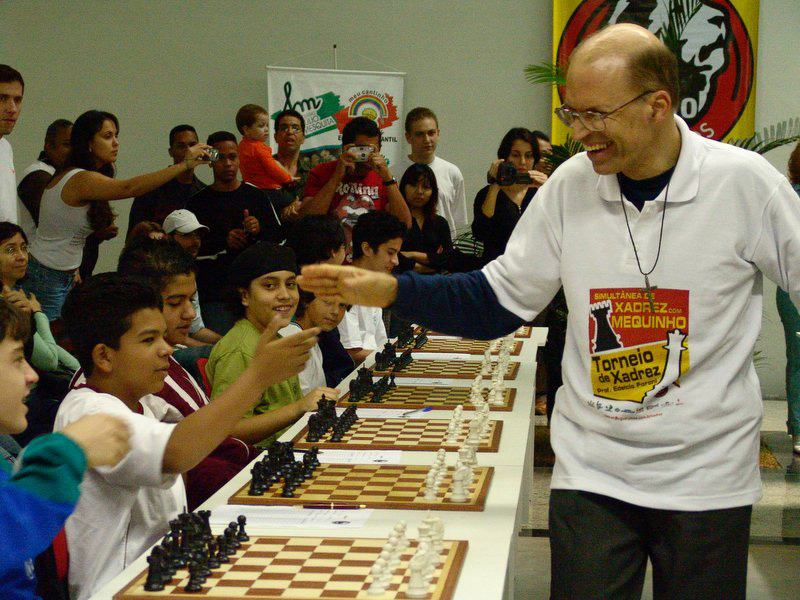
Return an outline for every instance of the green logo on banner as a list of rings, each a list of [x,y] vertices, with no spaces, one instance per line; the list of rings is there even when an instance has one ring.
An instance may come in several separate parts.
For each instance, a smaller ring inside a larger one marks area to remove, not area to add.
[[[309,138],[337,128],[337,124],[334,115],[343,108],[338,95],[331,91],[318,95],[294,101],[292,97],[292,85],[290,81],[286,81],[283,86],[285,97],[285,101],[282,110],[294,109],[302,114],[306,125],[305,137]],[[277,111],[270,116],[274,119],[281,111]]]

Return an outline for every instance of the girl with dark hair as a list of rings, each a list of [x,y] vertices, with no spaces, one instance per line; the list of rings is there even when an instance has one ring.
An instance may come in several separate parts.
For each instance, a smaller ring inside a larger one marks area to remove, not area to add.
[[[188,149],[184,162],[154,172],[124,180],[114,179],[114,164],[117,160],[119,123],[112,113],[92,110],[84,113],[76,120],[72,128],[70,153],[64,166],[56,172],[42,194],[39,225],[31,245],[29,275],[25,283],[25,289],[36,294],[46,315],[51,320],[58,318],[65,298],[75,279],[75,273],[80,265],[87,237],[94,232],[106,230],[112,225],[114,216],[109,205],[110,201],[138,196],[159,187],[179,174],[207,161],[203,158],[208,148],[206,144],[198,144]]]
[[[531,132],[524,128],[511,128],[503,138],[497,152],[498,159],[491,164],[488,175],[490,184],[480,190],[475,198],[472,231],[475,238],[483,243],[484,247],[483,259],[485,264],[503,254],[507,243],[519,219],[540,186],[546,181],[547,175],[533,170],[534,164],[540,159],[538,143]],[[518,175],[529,174],[531,183],[514,183],[510,185],[502,185],[497,181],[498,169],[502,162],[515,166]]]
[[[400,190],[412,216],[411,226],[406,232],[401,251],[400,270],[413,270],[423,273],[431,273],[440,272],[445,266],[453,248],[449,224],[444,217],[437,215],[438,189],[435,174],[427,164],[412,164],[403,174],[400,184]]]

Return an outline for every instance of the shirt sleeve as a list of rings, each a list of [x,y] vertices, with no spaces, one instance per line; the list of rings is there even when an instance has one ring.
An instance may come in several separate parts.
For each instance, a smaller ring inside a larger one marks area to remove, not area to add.
[[[191,301],[192,305],[196,313],[195,317],[190,325],[189,334],[193,334],[197,332],[205,327],[202,317],[198,294],[196,293],[192,296]]]
[[[466,226],[469,222],[468,218],[464,180],[462,173],[457,167],[454,167],[453,176],[452,180],[454,192],[453,204],[451,208],[454,225],[457,229],[461,227]]]
[[[489,189],[488,186],[483,188],[477,193],[474,201],[473,220],[471,227],[473,235],[477,240],[485,242],[489,239],[491,227],[491,219],[484,214],[482,210],[482,206],[486,198]]]
[[[56,370],[60,363],[75,372],[79,367],[78,361],[68,352],[57,344],[52,334],[47,316],[42,312],[38,312],[33,315],[33,320],[35,327],[33,338],[33,349],[31,361],[36,368],[48,372]]]
[[[411,272],[398,276],[397,298],[391,310],[399,316],[444,333],[478,339],[494,339],[513,332],[526,321],[502,306],[483,272],[474,271],[446,276],[440,275],[421,275]]]
[[[340,323],[338,327],[340,335],[340,342],[345,349],[363,348],[363,340],[360,329],[358,316],[356,307],[352,307],[346,311],[343,319]]]
[[[231,351],[220,355],[213,363],[209,362],[211,368],[206,371],[212,388],[211,401],[220,396],[248,367],[250,360],[243,352],[237,351]]]
[[[319,165],[310,171],[307,179],[303,193],[303,197],[313,197],[320,191],[327,181],[329,179],[324,177],[319,167],[323,165]]]
[[[282,185],[292,181],[291,175],[281,167],[279,163],[273,158],[270,148],[264,144],[254,144],[255,152],[255,157],[266,175],[276,183]]]
[[[9,479],[5,473],[0,474],[0,564],[0,577],[12,569],[17,569],[27,560],[41,553],[51,542],[73,510],[79,496],[79,486],[86,468],[86,459],[82,450],[68,437],[61,434],[48,434],[33,440],[21,455]]]

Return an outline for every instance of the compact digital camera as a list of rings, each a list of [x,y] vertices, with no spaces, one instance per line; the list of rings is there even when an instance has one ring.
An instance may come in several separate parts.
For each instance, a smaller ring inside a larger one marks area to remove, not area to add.
[[[349,148],[348,153],[354,157],[355,162],[367,162],[374,150],[373,146],[365,145],[357,145]]]
[[[206,153],[205,157],[209,160],[213,162],[218,160],[219,158],[219,151],[215,148],[209,148]]]

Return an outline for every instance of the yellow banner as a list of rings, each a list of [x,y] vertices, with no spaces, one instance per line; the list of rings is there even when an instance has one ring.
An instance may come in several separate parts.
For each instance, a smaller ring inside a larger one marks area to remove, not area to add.
[[[755,73],[758,30],[759,0],[659,0],[656,5],[625,0],[553,0],[553,62],[564,66],[572,51],[581,40],[607,24],[629,22],[640,24],[657,35],[668,26],[670,15],[675,15],[675,5],[688,6],[692,15],[680,32],[681,47],[674,50],[678,58],[681,83],[681,100],[678,112],[695,132],[713,139],[745,138],[753,135],[755,116]],[[563,143],[569,130],[553,115],[552,122],[553,143]],[[553,109],[562,104],[560,90],[553,89]]]

